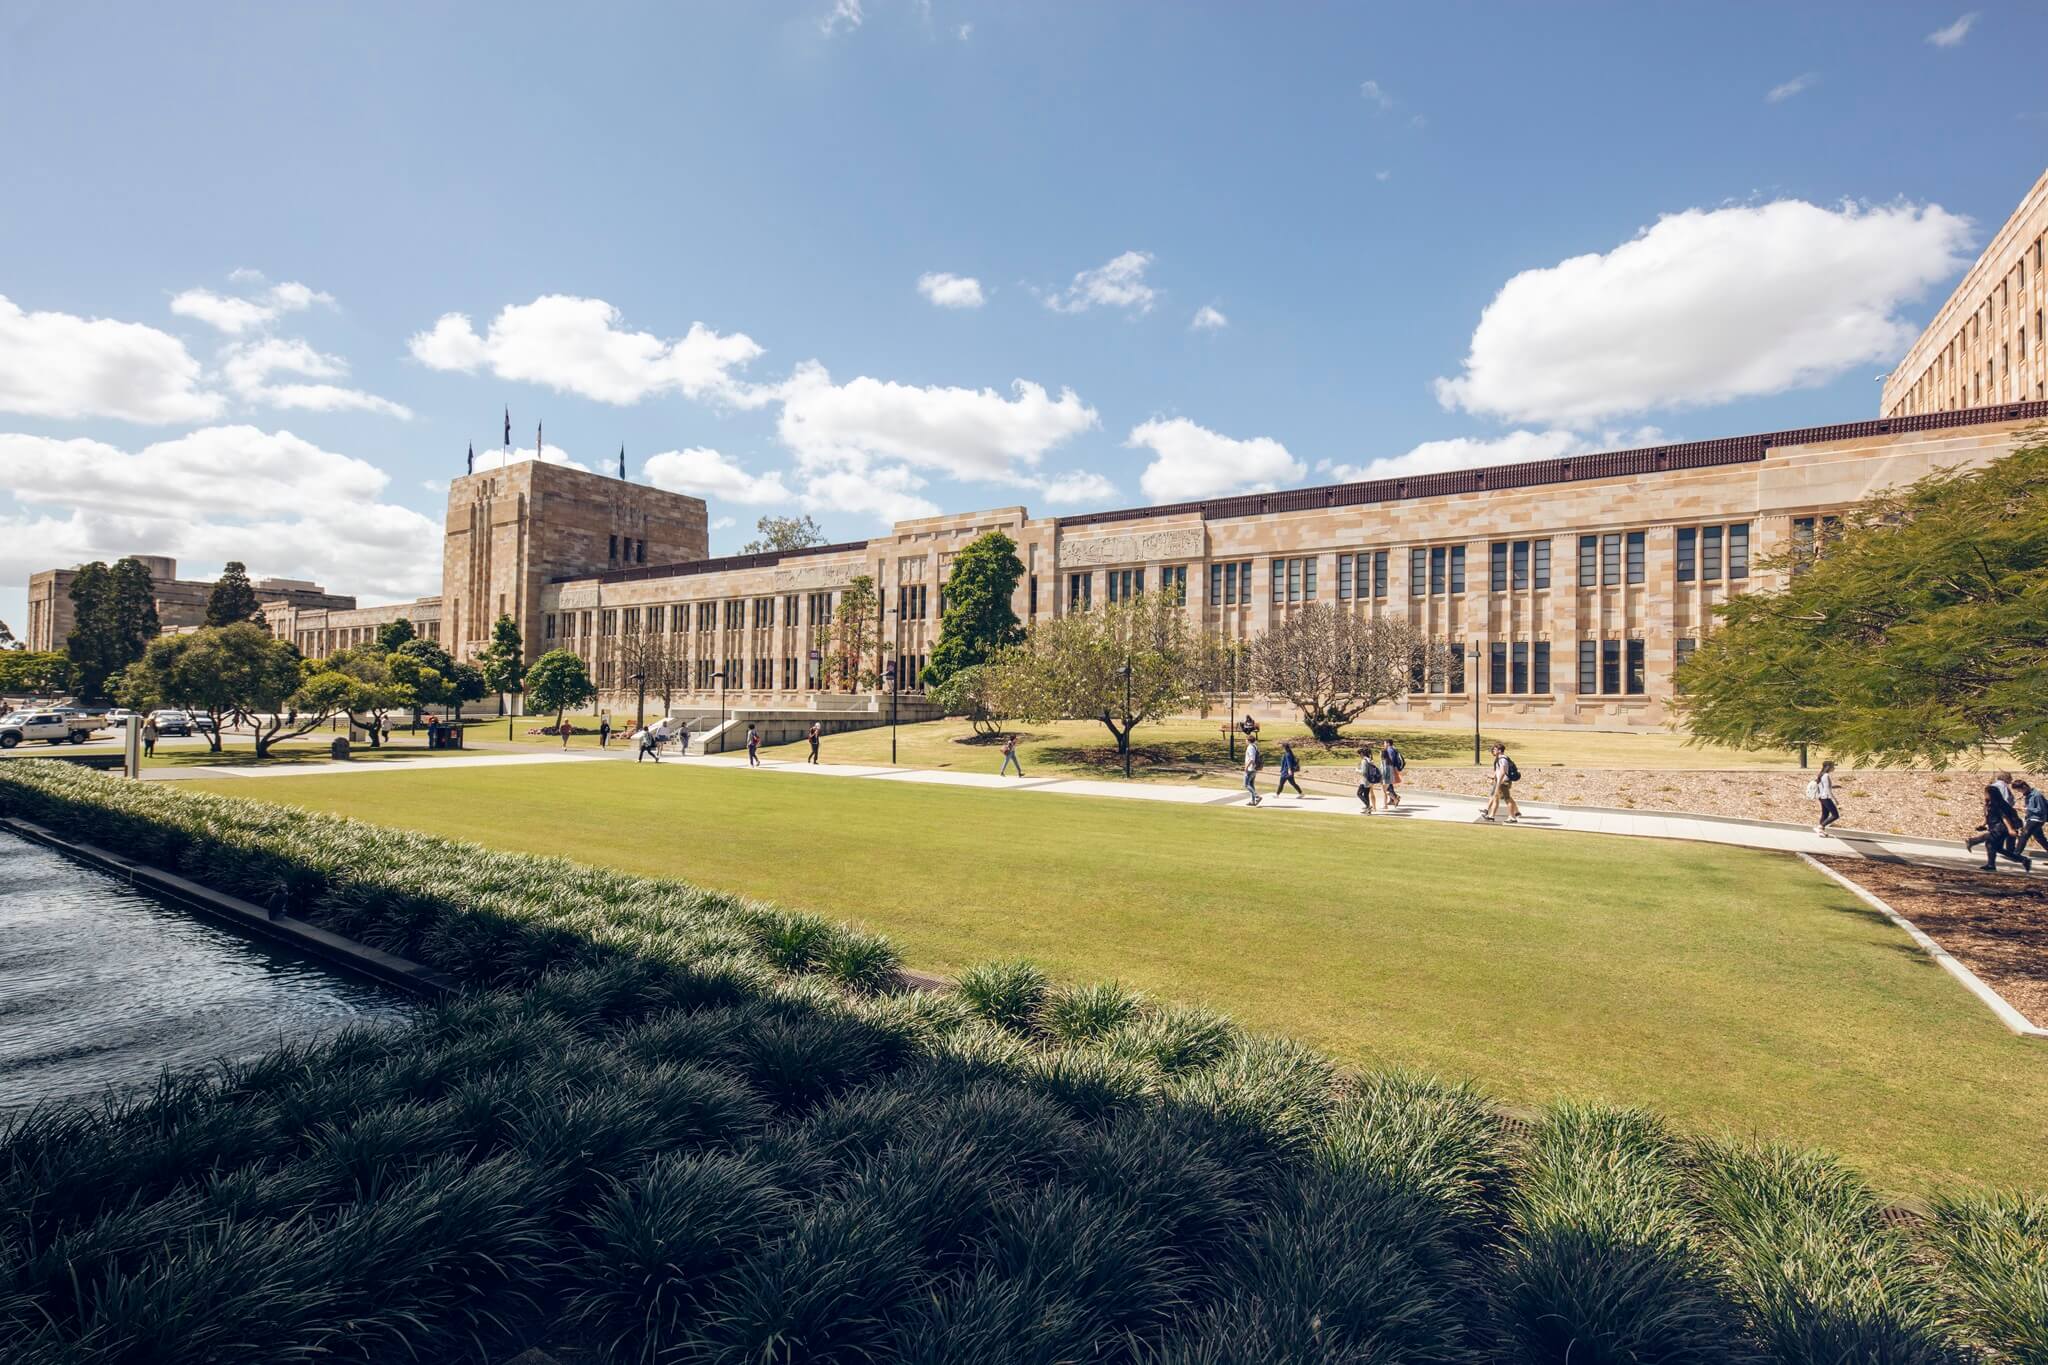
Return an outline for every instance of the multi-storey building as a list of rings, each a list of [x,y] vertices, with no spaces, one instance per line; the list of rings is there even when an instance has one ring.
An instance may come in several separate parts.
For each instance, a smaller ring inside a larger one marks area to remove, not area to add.
[[[1711,626],[1713,608],[1733,594],[1765,587],[1824,538],[1829,521],[1874,492],[1944,467],[1982,464],[2011,450],[2028,424],[2048,417],[2048,401],[1855,423],[1463,471],[1050,518],[1015,507],[901,522],[883,537],[786,553],[626,565],[552,575],[534,593],[529,652],[565,647],[583,655],[610,702],[623,703],[649,659],[660,659],[685,705],[713,705],[722,684],[729,702],[755,706],[801,705],[824,686],[813,650],[855,576],[868,575],[879,589],[881,651],[912,684],[936,640],[951,557],[978,534],[997,528],[1015,540],[1024,569],[1012,606],[1026,624],[1141,592],[1171,592],[1199,627],[1246,639],[1311,603],[1405,620],[1459,649],[1464,667],[1428,677],[1381,716],[1484,715],[1544,724],[1658,725],[1670,718],[1673,669]],[[450,507],[468,496],[458,479]]]
[[[1964,277],[1908,353],[1886,378],[1879,409],[1887,418],[2048,399],[2048,352],[2043,345],[2044,311],[2048,311],[2048,272],[2044,272],[2044,253],[2048,253],[2048,172],[2044,172]]]
[[[39,571],[29,578],[27,631],[24,637],[29,650],[64,651],[75,621],[69,591],[80,566]],[[177,579],[175,558],[144,554],[131,556],[150,570],[159,625],[167,631],[204,624],[206,604],[215,585],[212,581]],[[302,580],[264,578],[252,584],[260,601],[285,603],[296,609],[345,609],[355,607],[355,597],[330,593],[320,585]]]

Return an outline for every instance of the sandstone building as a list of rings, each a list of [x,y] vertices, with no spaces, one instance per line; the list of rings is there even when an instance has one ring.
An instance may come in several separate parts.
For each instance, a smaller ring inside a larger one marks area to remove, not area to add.
[[[1886,379],[1879,411],[1887,418],[2048,399],[2048,351],[2043,348],[2044,311],[2048,311],[2048,274],[2044,274],[2044,252],[2048,252],[2048,172],[2044,172],[1964,277],[1924,332]]]
[[[29,578],[26,646],[33,651],[64,651],[75,621],[69,591],[80,566],[35,572]],[[175,558],[146,554],[133,556],[151,572],[159,624],[165,631],[204,624],[206,603],[215,585],[212,581],[177,579]],[[288,603],[295,609],[345,609],[355,607],[354,597],[329,593],[323,586],[301,580],[266,578],[252,583],[261,601]]]

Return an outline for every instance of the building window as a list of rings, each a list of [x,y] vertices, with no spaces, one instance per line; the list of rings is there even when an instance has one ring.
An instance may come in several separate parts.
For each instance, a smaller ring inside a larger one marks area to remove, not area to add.
[[[1727,525],[1727,575],[1730,580],[1746,579],[1749,573],[1749,526],[1746,522]]]
[[[1223,566],[1218,564],[1210,564],[1209,569],[1209,603],[1212,607],[1222,605],[1223,595]]]
[[[1165,567],[1161,571],[1161,589],[1175,605],[1185,605],[1187,598],[1187,569],[1185,565]]]
[[[1340,553],[1337,557],[1337,573],[1336,594],[1339,601],[1350,600],[1352,596],[1352,587],[1353,555]]]
[[[1494,694],[1504,694],[1508,692],[1508,645],[1502,641],[1489,644],[1489,691]]]
[[[1380,550],[1373,553],[1373,597],[1384,600],[1388,595],[1388,584],[1389,574],[1388,551]]]
[[[1620,581],[1621,568],[1622,537],[1619,533],[1611,533],[1601,536],[1601,582],[1603,586],[1617,585]]]
[[[1708,526],[1703,528],[1700,543],[1700,571],[1702,581],[1718,581],[1721,576],[1721,557],[1723,528],[1719,526]]]
[[[1027,599],[1027,615],[1036,616],[1038,609],[1038,577],[1035,573],[1028,576]]]
[[[1578,575],[1580,588],[1588,588],[1594,586],[1597,580],[1597,551],[1598,537],[1591,535],[1580,535],[1579,540],[1579,566]]]
[[[1449,662],[1447,671],[1448,691],[1454,695],[1463,695],[1465,688],[1465,651],[1462,642],[1455,640],[1447,642]]]
[[[1069,610],[1087,610],[1092,604],[1092,572],[1072,573],[1068,576]]]
[[[1144,592],[1144,571],[1140,569],[1108,570],[1106,574],[1108,601],[1113,602],[1127,600]]]
[[[1601,641],[1601,692],[1611,695],[1621,693],[1621,641],[1609,639]]]
[[[1697,640],[1689,637],[1681,637],[1674,641],[1674,678],[1679,677],[1679,672],[1692,656],[1697,646]],[[1685,690],[1682,684],[1675,681],[1674,685],[1677,692],[1682,694]]]
[[[1645,578],[1646,533],[1641,531],[1627,532],[1626,543],[1627,583],[1632,584],[1643,584]]]
[[[617,563],[619,550],[618,543],[618,536],[614,534],[609,537],[609,560],[614,563]]]
[[[1548,589],[1551,584],[1551,542],[1548,538],[1532,541],[1534,562],[1533,577],[1533,586],[1538,589]]]
[[[1511,586],[1517,591],[1529,588],[1530,556],[1529,541],[1515,541],[1511,548],[1512,571],[1511,576]]]
[[[1411,582],[1411,596],[1418,597],[1425,595],[1427,587],[1428,553],[1426,549],[1416,548],[1411,550],[1410,578]]]
[[[1508,564],[1509,546],[1507,542],[1491,542],[1489,554],[1489,591],[1500,592],[1507,590],[1508,584]]]
[[[555,638],[556,626],[555,614],[549,613],[544,615],[544,638],[551,640]]]
[[[644,539],[640,539],[635,541],[635,557],[636,563],[645,563],[646,556]]]
[[[1642,695],[1645,690],[1645,643],[1640,640],[1627,640],[1626,645],[1626,663],[1627,667],[1626,692],[1630,695]]]
[[[1548,694],[1551,690],[1550,663],[1550,645],[1548,641],[1540,641],[1533,644],[1533,670],[1530,689],[1537,694]]]
[[[1466,545],[1453,545],[1450,551],[1450,593],[1455,594],[1463,594],[1466,590]]]
[[[1676,531],[1676,580],[1680,582],[1694,581],[1697,528],[1681,527]]]
[[[1429,590],[1432,595],[1441,594],[1446,590],[1446,575],[1447,549],[1441,546],[1430,549],[1429,580]]]
[[[1598,693],[1598,646],[1596,641],[1588,639],[1578,642],[1578,690],[1581,694],[1593,695]]]
[[[1526,694],[1529,690],[1529,656],[1530,648],[1527,642],[1516,641],[1511,646],[1512,666],[1511,670],[1510,689],[1515,694]]]

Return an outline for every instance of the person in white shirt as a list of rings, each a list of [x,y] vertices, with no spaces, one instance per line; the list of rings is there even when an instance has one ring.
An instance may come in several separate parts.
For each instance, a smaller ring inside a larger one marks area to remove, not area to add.
[[[1257,774],[1261,765],[1260,755],[1256,739],[1248,739],[1245,750],[1244,767],[1244,787],[1250,797],[1249,804],[1255,807],[1262,803],[1256,787]]]
[[[1481,822],[1493,822],[1501,804],[1505,802],[1508,812],[1506,823],[1519,823],[1519,808],[1512,794],[1512,786],[1519,776],[1518,770],[1506,753],[1504,745],[1496,742],[1492,747],[1491,790],[1486,808],[1479,818]]]
[[[1820,819],[1815,828],[1816,834],[1826,835],[1829,826],[1839,821],[1841,812],[1834,798],[1832,775],[1835,765],[1834,760],[1823,761],[1819,774],[1809,786],[1810,794],[1819,802]]]

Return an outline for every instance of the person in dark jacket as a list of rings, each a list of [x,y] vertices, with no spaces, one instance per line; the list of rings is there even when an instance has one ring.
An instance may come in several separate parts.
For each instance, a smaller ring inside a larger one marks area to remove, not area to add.
[[[1987,861],[1983,870],[1996,871],[1998,856],[2019,864],[2026,870],[2031,870],[2031,860],[2017,851],[2017,842],[2023,826],[2021,818],[2012,803],[2005,783],[2010,779],[2003,773],[1986,786],[1984,794],[1984,822]]]
[[[1279,794],[1292,784],[1298,796],[1305,795],[1298,782],[1296,775],[1300,766],[1290,741],[1283,741],[1281,757],[1278,767],[1279,776],[1275,794]]]
[[[2044,826],[2048,826],[2048,797],[2022,779],[2012,783],[2015,794],[2015,806],[2023,821],[2023,831],[2014,850],[2024,854],[2030,841],[2039,845],[2043,851],[2048,851],[2048,834],[2044,834]]]

